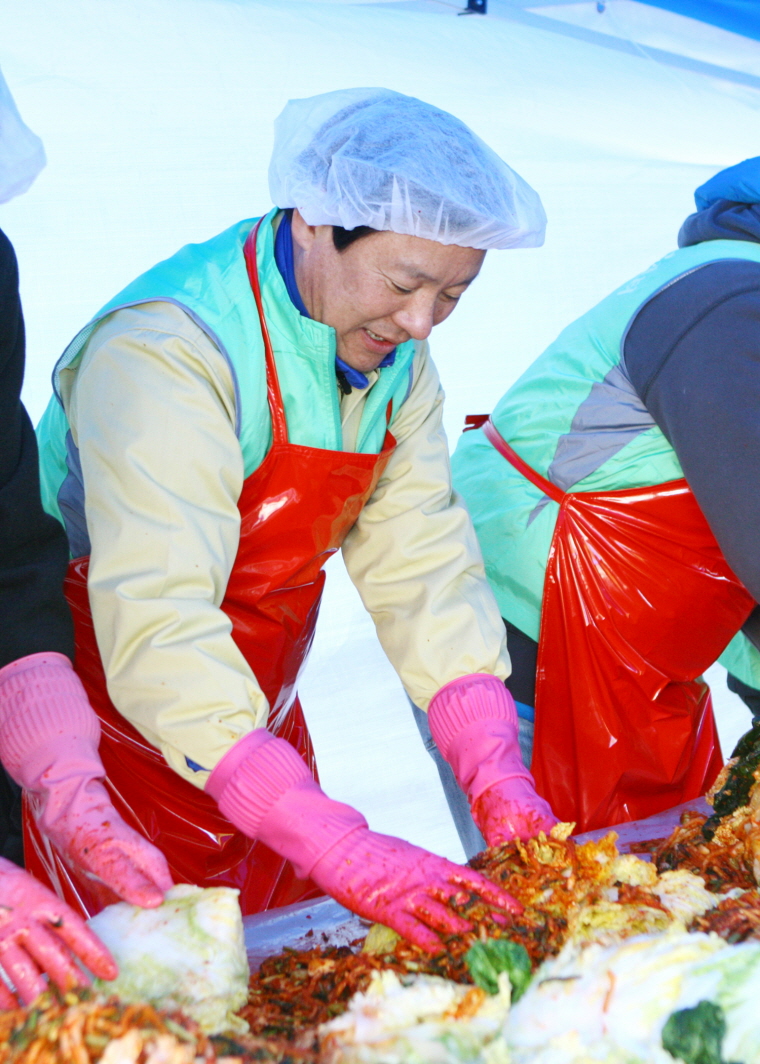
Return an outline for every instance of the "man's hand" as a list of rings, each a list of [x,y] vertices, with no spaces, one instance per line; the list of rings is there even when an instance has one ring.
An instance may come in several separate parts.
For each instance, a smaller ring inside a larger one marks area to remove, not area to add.
[[[371,832],[364,817],[354,808],[329,798],[315,782],[303,760],[289,743],[260,729],[241,739],[214,769],[205,789],[218,801],[221,812],[246,835],[259,840],[292,862],[299,878],[312,878],[322,889],[356,913],[389,926],[430,953],[441,951],[441,935],[465,932],[472,926],[456,912],[474,893],[495,909],[521,912],[521,905],[503,890],[474,871],[448,861],[400,839]]]
[[[473,817],[489,846],[499,845],[516,837],[526,839],[550,830],[557,820],[547,802],[536,792],[532,776],[522,760],[519,744],[518,719],[514,701],[502,682],[493,676],[476,674],[448,683],[434,697],[429,706],[429,721],[432,735],[443,755],[453,768],[457,781],[468,796]]]
[[[43,812],[39,819],[39,826],[68,862],[94,876],[124,901],[146,908],[155,908],[161,904],[165,893],[173,884],[166,860],[159,850],[124,822],[114,808],[104,786],[97,780],[74,780],[60,781],[57,788],[50,792]]]
[[[485,791],[472,805],[473,818],[489,846],[498,846],[517,837],[524,840],[537,836],[542,831],[548,834],[557,821],[548,803],[536,793],[531,781],[520,777],[502,780]]]
[[[117,896],[130,903],[148,907],[160,906],[165,891],[173,885],[167,863],[161,852],[124,822],[113,806],[101,779],[106,775],[98,754],[100,723],[68,658],[58,653],[38,653],[12,663],[0,671],[0,758],[11,776],[32,796],[39,827],[69,862],[101,880]]]
[[[487,904],[501,910],[521,913],[523,907],[506,892],[479,874],[394,837],[384,835],[359,827],[345,837],[318,861],[311,872],[311,878],[330,895],[352,911],[370,920],[387,925],[410,941],[431,953],[437,953],[444,947],[439,935],[460,934],[472,929],[472,925],[456,911],[475,893]]]
[[[116,978],[118,969],[108,950],[69,907],[30,875],[8,861],[0,857],[0,965],[12,983],[21,1002],[28,1005],[46,988],[45,973],[63,991],[89,984],[89,980],[76,962],[78,961],[97,976],[107,980]],[[13,1008],[18,1004],[5,984],[0,979],[0,1008]]]

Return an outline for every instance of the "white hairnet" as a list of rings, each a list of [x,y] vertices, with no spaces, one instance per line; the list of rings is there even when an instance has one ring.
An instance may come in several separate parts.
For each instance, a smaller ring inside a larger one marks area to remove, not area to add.
[[[41,140],[23,123],[1,71],[0,74],[0,203],[5,202],[27,190],[47,162]]]
[[[269,171],[270,190],[274,203],[281,208],[296,207],[309,225],[330,224],[349,229],[364,226],[480,249],[541,246],[547,221],[538,194],[459,119],[418,99],[380,88],[357,88],[289,101],[275,124],[275,143]]]

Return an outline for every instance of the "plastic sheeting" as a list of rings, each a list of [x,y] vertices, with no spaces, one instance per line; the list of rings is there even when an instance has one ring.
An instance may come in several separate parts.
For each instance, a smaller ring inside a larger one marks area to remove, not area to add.
[[[41,141],[23,122],[4,77],[0,70],[0,204],[26,192],[46,162],[45,152]]]

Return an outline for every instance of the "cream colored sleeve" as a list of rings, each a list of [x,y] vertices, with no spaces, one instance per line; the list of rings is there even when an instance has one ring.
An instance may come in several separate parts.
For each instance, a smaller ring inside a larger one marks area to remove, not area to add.
[[[391,427],[398,444],[377,487],[343,545],[346,567],[375,623],[380,642],[414,703],[424,710],[442,685],[470,673],[490,673],[504,680],[511,673],[503,622],[485,575],[483,561],[471,520],[460,498],[453,492],[447,442],[442,423],[443,391],[425,343],[415,358],[413,386]]]
[[[220,607],[237,551],[240,522],[237,504],[244,478],[242,454],[235,432],[235,399],[231,371],[218,349],[184,312],[168,303],[150,303],[116,312],[94,331],[76,375],[61,382],[74,441],[79,448],[85,491],[85,509],[91,542],[89,593],[95,629],[114,706],[162,753],[175,772],[202,788],[209,772],[193,772],[185,757],[210,770],[242,735],[266,722],[269,706],[252,672],[231,636],[231,623]]]

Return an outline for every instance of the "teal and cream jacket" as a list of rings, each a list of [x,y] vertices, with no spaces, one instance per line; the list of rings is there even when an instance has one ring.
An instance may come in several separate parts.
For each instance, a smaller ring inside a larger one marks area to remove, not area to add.
[[[268,707],[253,673],[235,645],[221,604],[236,554],[240,522],[237,504],[245,479],[258,468],[271,443],[263,343],[241,249],[253,222],[247,219],[204,244],[190,245],[138,278],[105,306],[68,346],[54,371],[55,394],[38,428],[44,505],[66,526],[73,556],[90,555],[89,596],[112,702],[187,780],[203,787],[208,774],[187,768],[186,758],[211,769],[240,736],[266,722]],[[426,342],[400,345],[394,365],[371,373],[369,388],[341,397],[335,377],[335,331],[300,315],[291,302],[273,256],[274,211],[259,231],[258,260],[265,311],[273,344],[291,442],[319,448],[378,453],[384,440],[388,400],[397,449],[342,549],[347,569],[376,625],[382,645],[412,699],[424,708],[441,685],[473,671],[509,675],[503,627],[467,511],[452,491],[448,449],[441,421],[443,394]],[[341,669],[362,669],[362,661],[341,662]]]
[[[677,454],[630,380],[634,367],[626,367],[624,352],[629,329],[645,307],[679,281],[679,292],[710,289],[716,275],[702,268],[721,264],[760,265],[760,244],[750,239],[712,239],[675,251],[620,288],[563,331],[499,401],[492,416],[501,434],[530,466],[566,492],[594,492],[660,484],[684,476]],[[463,434],[453,458],[454,483],[471,511],[485,559],[486,570],[503,616],[533,639],[538,639],[545,571],[558,508],[496,452],[479,430]],[[720,660],[744,682],[760,688],[760,655],[740,632]],[[730,455],[721,459],[727,478],[731,475]],[[711,365],[718,366],[721,352],[716,350]],[[695,306],[695,320],[699,321],[701,303]]]

